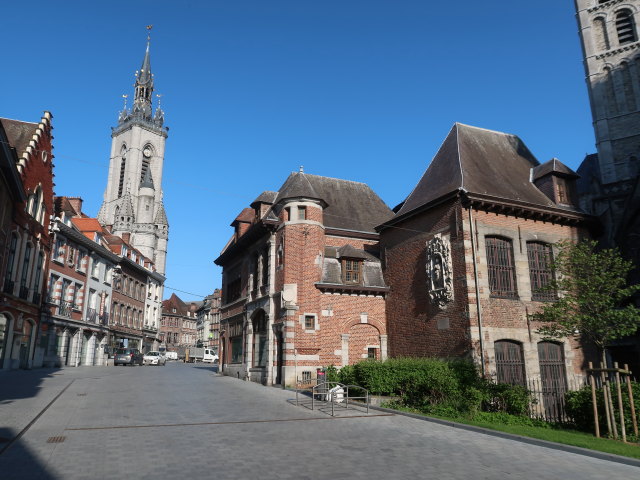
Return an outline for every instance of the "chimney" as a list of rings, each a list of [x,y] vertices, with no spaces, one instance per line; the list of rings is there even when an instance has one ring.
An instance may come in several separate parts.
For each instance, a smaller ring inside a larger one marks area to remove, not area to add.
[[[74,210],[76,214],[76,215],[80,216],[82,212],[82,208],[83,200],[81,197],[67,197],[67,199],[70,204]]]

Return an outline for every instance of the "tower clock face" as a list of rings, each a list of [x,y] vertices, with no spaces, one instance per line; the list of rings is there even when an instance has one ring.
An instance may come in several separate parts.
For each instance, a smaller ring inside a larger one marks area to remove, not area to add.
[[[151,148],[147,146],[148,147],[145,147],[143,151],[143,155],[147,158],[149,158],[152,156],[152,152]]]

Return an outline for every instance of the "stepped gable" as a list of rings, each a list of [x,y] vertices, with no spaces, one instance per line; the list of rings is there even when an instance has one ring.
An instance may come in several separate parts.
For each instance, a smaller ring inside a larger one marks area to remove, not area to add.
[[[457,190],[463,190],[469,193],[483,195],[499,200],[523,202],[544,207],[558,207],[531,182],[531,171],[541,165],[520,138],[514,135],[493,131],[456,123],[451,130],[419,182],[398,211],[397,216],[404,215]]]
[[[9,119],[4,118],[0,118],[9,142],[11,146],[15,149],[18,157],[17,170],[22,174],[27,162],[31,156],[42,153],[36,150],[39,143],[44,133],[51,130],[51,122],[52,116],[50,112],[46,111],[42,115],[40,122],[36,123]],[[53,157],[52,152],[46,152],[47,156],[42,158],[51,161]]]
[[[321,200],[325,205],[323,216],[325,226],[331,228],[375,233],[375,226],[389,219],[394,214],[389,208],[369,186],[363,183],[307,174],[302,172],[293,172],[288,178],[280,189],[275,202],[276,204],[286,199],[297,198],[304,198]]]

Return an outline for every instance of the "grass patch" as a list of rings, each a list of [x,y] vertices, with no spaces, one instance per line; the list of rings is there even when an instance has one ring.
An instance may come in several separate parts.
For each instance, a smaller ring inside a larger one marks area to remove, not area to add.
[[[460,423],[527,437],[579,447],[601,452],[633,458],[640,459],[640,444],[630,443],[625,444],[620,441],[602,438],[597,438],[591,434],[574,430],[559,428],[548,424],[545,426],[523,425],[517,423],[497,423],[487,420],[486,417],[477,419],[465,417],[460,417],[426,414],[415,409],[408,408],[395,405],[385,405],[389,408]]]

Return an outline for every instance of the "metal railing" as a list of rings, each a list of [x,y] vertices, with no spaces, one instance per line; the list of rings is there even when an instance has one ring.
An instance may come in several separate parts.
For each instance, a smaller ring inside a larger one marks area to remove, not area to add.
[[[347,385],[336,382],[324,382],[314,385],[298,382],[296,390],[296,405],[300,405],[301,401],[299,395],[304,394],[310,394],[311,398],[311,410],[316,409],[316,402],[325,407],[330,405],[331,409],[331,416],[335,416],[336,412],[336,408],[342,408],[348,411],[351,401],[351,406],[354,406],[353,401],[357,401],[363,403],[367,414],[369,413],[369,391],[357,385]]]
[[[27,300],[29,296],[29,289],[27,286],[23,285],[21,285],[19,291],[19,297],[24,300]]]
[[[92,323],[96,323],[98,315],[98,313],[95,308],[88,308],[87,310],[86,317],[86,321]]]
[[[60,301],[59,306],[58,304],[57,315],[62,316],[70,318],[72,313],[73,305],[71,302],[64,301]]]

